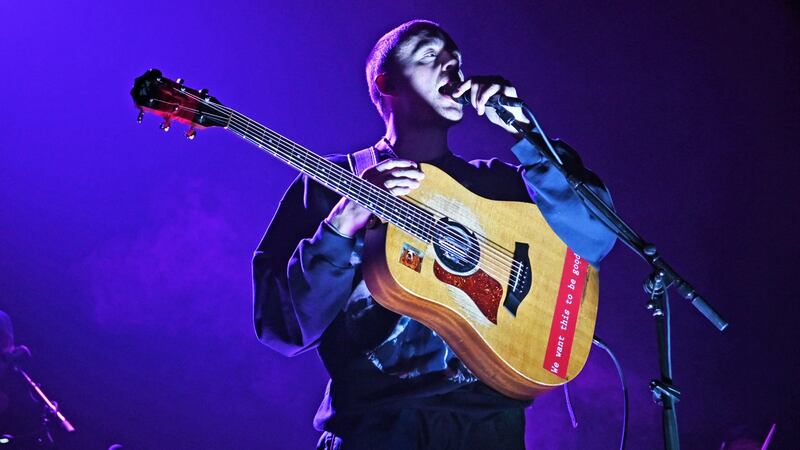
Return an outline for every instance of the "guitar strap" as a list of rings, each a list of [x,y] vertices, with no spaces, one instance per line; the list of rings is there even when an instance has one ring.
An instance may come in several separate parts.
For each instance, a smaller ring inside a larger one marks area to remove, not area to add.
[[[352,172],[356,175],[360,177],[366,169],[388,158],[398,158],[387,138],[385,137],[376,144],[368,148],[363,149],[347,155],[348,161]]]
[[[378,156],[374,145],[372,146],[347,155],[349,164],[352,172],[357,176],[361,176],[366,169],[378,163]]]

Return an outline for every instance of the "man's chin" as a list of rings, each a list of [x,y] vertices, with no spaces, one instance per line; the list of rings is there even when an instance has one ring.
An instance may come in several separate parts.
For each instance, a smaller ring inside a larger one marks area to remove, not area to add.
[[[439,115],[448,122],[453,125],[459,123],[463,119],[464,115],[463,109],[459,107],[460,108],[448,108],[441,110]]]

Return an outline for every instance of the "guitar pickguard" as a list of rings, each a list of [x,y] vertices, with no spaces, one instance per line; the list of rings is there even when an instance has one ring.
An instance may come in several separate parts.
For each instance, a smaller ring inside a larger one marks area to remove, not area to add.
[[[497,325],[497,316],[501,298],[502,298],[502,287],[500,283],[492,278],[487,273],[480,269],[469,275],[464,276],[454,274],[449,272],[436,261],[434,264],[434,273],[437,279],[445,283],[453,286],[459,289],[469,296],[486,318],[494,324]]]

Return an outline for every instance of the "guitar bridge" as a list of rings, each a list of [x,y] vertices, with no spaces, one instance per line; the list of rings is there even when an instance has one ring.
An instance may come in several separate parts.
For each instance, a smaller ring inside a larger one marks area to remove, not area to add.
[[[532,286],[532,275],[528,253],[529,245],[517,242],[515,246],[513,261],[514,261],[508,283],[507,294],[503,304],[506,309],[515,315],[519,306],[530,290]]]

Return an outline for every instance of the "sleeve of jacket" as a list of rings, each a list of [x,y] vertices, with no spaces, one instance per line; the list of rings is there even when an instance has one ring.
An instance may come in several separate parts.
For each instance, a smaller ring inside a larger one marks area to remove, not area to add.
[[[571,187],[564,176],[544,158],[533,144],[524,139],[512,147],[512,152],[517,156],[523,170],[523,176],[530,195],[553,230],[568,246],[595,266],[609,253],[617,238],[580,198]],[[554,147],[567,168],[578,177],[607,203],[611,205],[611,197],[607,189],[597,175],[585,168],[576,152],[566,144],[558,140],[552,140]],[[544,146],[543,141],[536,144]]]
[[[336,195],[302,175],[287,190],[253,258],[254,298],[254,326],[259,340],[284,355],[293,356],[316,347],[322,335],[343,308],[350,296],[356,267],[350,263],[355,241],[338,235],[321,222],[338,199]]]

